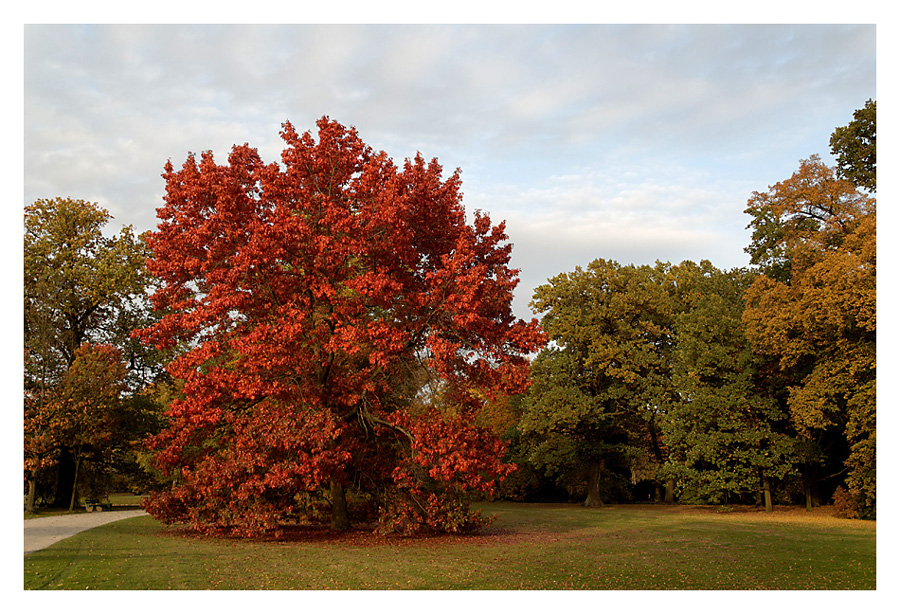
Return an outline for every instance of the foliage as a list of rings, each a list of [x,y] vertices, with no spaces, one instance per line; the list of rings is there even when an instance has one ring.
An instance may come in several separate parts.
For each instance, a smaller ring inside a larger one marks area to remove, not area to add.
[[[64,430],[75,448],[99,447],[112,439],[117,420],[117,408],[121,402],[121,396],[125,389],[126,370],[120,350],[110,345],[83,344],[76,352],[75,359],[56,392],[50,407],[66,422]]]
[[[117,446],[111,460],[111,468],[109,488],[114,491],[139,493],[145,493],[160,488],[169,481],[154,467],[151,453],[145,449],[144,440],[160,432],[166,424],[165,412],[173,400],[179,396],[180,383],[169,379],[163,375],[139,391],[132,393],[122,405],[119,418],[120,429],[117,438]]]
[[[101,465],[107,458],[110,450],[116,443],[122,394],[125,390],[126,371],[119,350],[109,345],[83,344],[75,353],[74,360],[58,385],[40,395],[26,394],[24,439],[25,469],[28,473],[36,472],[57,462],[60,449],[73,449],[76,466],[83,461]]]
[[[839,517],[853,519],[860,517],[860,509],[859,492],[849,491],[840,486],[835,489],[833,496],[835,514]]]
[[[27,386],[49,385],[59,380],[74,360],[76,352],[83,342],[112,344],[120,348],[129,364],[149,371],[154,363],[129,336],[132,329],[149,324],[151,317],[145,299],[149,281],[144,264],[148,253],[141,237],[135,237],[130,226],[124,226],[119,234],[106,238],[102,229],[111,219],[110,214],[96,204],[78,200],[57,198],[37,200],[25,209],[24,259],[25,350],[28,357]],[[147,381],[149,374],[133,368],[133,375],[142,377],[141,381]]]
[[[302,511],[301,496],[329,489],[335,523],[340,529],[345,490],[377,498],[382,508],[382,526],[455,530],[467,525],[460,492],[487,491],[511,469],[498,461],[504,451],[496,436],[474,423],[484,400],[524,390],[529,367],[525,357],[543,342],[537,324],[514,319],[509,308],[518,273],[507,266],[511,249],[502,223],[494,227],[487,216],[476,211],[470,226],[461,202],[459,172],[443,179],[441,166],[418,155],[397,168],[384,152],[374,152],[354,131],[324,117],[318,123],[318,140],[284,123],[282,165],[263,163],[255,148],[234,146],[225,165],[217,165],[211,153],[189,155],[181,170],[165,165],[166,205],[159,210],[160,228],[146,239],[154,254],[148,266],[161,285],[152,300],[166,314],[159,323],[139,331],[141,339],[159,349],[187,348],[167,369],[184,383],[183,398],[172,401],[168,427],[152,441],[158,469],[177,482],[146,504],[149,511],[165,521],[186,521],[204,530],[254,534],[273,530]],[[441,380],[440,395],[418,385],[423,372]]]
[[[634,267],[597,259],[585,270],[555,277],[536,292],[535,306],[545,312],[542,324],[553,342],[532,363],[533,385],[525,399],[525,407],[518,429],[531,448],[530,461],[584,493],[588,482],[602,502],[601,490],[618,500],[628,500],[627,490],[642,491],[639,496],[646,500],[647,478],[670,481],[685,501],[724,502],[734,495],[768,492],[793,471],[798,452],[785,409],[771,393],[775,383],[751,351],[742,326],[743,295],[754,277],[745,271],[720,272],[708,262]]]
[[[746,209],[754,218],[754,245],[747,249],[762,273],[748,289],[743,320],[754,349],[777,365],[786,381],[787,402],[793,426],[800,436],[812,441],[830,429],[841,429],[851,452],[846,460],[848,487],[864,494],[866,507],[875,506],[875,389],[876,293],[876,200],[857,190],[851,182],[837,178],[834,171],[814,156],[801,162],[800,169],[789,179],[772,186],[767,193],[754,193]]]
[[[669,265],[659,263],[655,267],[627,265],[598,259],[583,269],[557,276],[536,290],[532,305],[543,314],[542,326],[553,342],[533,362],[532,373],[534,381],[519,429],[534,442],[532,461],[552,471],[571,473],[587,492],[588,505],[602,505],[601,481],[625,474],[653,449],[657,463],[663,462],[657,433],[660,408],[665,407],[673,394],[670,373],[672,342],[673,306],[663,282]]]
[[[792,471],[795,458],[795,445],[787,427],[787,415],[769,393],[768,384],[745,338],[742,322],[743,295],[753,276],[741,270],[722,272],[706,261],[697,265],[688,261],[672,269],[672,276],[676,281],[682,304],[675,323],[677,342],[674,360],[673,381],[680,399],[670,406],[662,427],[670,454],[664,472],[681,480],[681,489],[688,488],[699,500],[723,502],[732,494],[761,492],[770,486],[769,480],[779,480]]]
[[[864,107],[855,111],[853,115],[854,119],[846,126],[836,128],[831,137],[830,142],[831,151],[837,159],[837,169],[840,176],[857,186],[873,193],[876,191],[876,160],[877,156],[876,139],[876,101],[869,99]]]

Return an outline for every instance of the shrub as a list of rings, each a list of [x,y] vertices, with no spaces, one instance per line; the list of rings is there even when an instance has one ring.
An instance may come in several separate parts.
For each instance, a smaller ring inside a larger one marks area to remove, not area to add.
[[[859,495],[852,490],[846,490],[842,487],[838,486],[835,491],[833,497],[835,515],[842,518],[852,518],[850,519],[860,518]]]

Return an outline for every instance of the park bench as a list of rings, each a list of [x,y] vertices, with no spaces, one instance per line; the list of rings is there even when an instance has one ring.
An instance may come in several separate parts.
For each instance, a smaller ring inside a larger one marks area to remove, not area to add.
[[[99,498],[86,498],[84,501],[85,509],[90,512],[97,511],[111,511],[112,504],[107,498],[102,500]]]

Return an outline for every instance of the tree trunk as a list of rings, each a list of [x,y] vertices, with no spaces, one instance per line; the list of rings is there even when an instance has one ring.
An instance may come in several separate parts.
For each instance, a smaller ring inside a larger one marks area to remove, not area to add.
[[[60,508],[65,507],[68,503],[68,498],[74,486],[75,461],[71,450],[65,447],[61,448],[57,469],[57,481],[56,490],[54,496],[53,507]]]
[[[604,504],[600,496],[600,483],[602,468],[602,462],[596,459],[591,459],[589,463],[588,472],[588,494],[583,506],[590,507],[603,507]]]
[[[330,487],[332,503],[332,520],[331,529],[339,531],[345,531],[350,529],[350,523],[345,492],[342,483],[333,477],[330,482]]]
[[[816,507],[820,504],[818,498],[816,490],[816,472],[815,465],[807,460],[804,464],[803,478],[806,503],[806,507],[807,511],[811,511],[813,507]]]
[[[28,479],[28,490],[25,509],[30,512],[34,512],[34,506],[36,486],[36,481],[33,477]]]
[[[771,493],[770,484],[768,476],[764,475],[763,478],[763,491],[765,504],[765,508],[766,512],[773,512]]]
[[[674,488],[675,482],[674,478],[669,478],[666,483],[665,502],[667,504],[674,504]]]
[[[80,458],[76,458],[74,476],[72,487],[71,494],[68,511],[70,512],[73,511],[76,497],[77,483],[78,476],[78,472],[81,460]]]

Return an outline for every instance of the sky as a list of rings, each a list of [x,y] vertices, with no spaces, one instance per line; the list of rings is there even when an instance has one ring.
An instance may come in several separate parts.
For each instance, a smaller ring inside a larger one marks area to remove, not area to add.
[[[510,25],[24,25],[24,206],[40,198],[69,197],[98,203],[113,215],[110,233],[127,224],[139,232],[154,229],[164,187],[160,173],[168,159],[178,168],[189,152],[211,151],[222,164],[234,144],[250,143],[266,161],[278,161],[284,144],[277,133],[287,119],[300,131],[315,130],[315,120],[325,115],[357,130],[366,143],[399,161],[417,154],[438,159],[447,174],[461,168],[465,208],[487,212],[494,222],[505,220],[513,247],[512,266],[521,270],[513,308],[518,317],[530,318],[533,289],[550,278],[600,258],[635,264],[708,260],[721,269],[748,265],[749,217],[743,213],[750,195],[790,176],[804,158],[817,153],[830,164],[829,135],[876,94],[876,25]]]
[[[514,11],[485,10],[491,3],[456,0],[452,7],[418,2],[320,3],[286,2],[218,3],[213,13],[197,2],[158,0],[137,10],[120,2],[45,2],[18,6],[0,25],[12,91],[7,104],[21,103],[20,112],[4,114],[8,135],[20,135],[21,148],[7,147],[6,179],[22,188],[23,207],[40,198],[68,197],[96,202],[114,215],[110,234],[128,224],[138,231],[153,230],[164,187],[160,175],[167,160],[179,167],[189,152],[211,151],[223,163],[232,145],[250,143],[266,161],[278,161],[283,145],[277,133],[287,119],[303,132],[324,115],[357,128],[364,141],[400,161],[417,153],[437,158],[447,172],[461,168],[465,207],[487,212],[496,223],[505,219],[521,281],[513,305],[517,315],[529,319],[532,291],[551,277],[600,258],[638,264],[708,259],[721,269],[748,265],[749,217],[743,211],[751,195],[791,176],[803,159],[817,153],[830,165],[829,137],[861,107],[891,80],[899,37],[876,0],[802,2],[759,0],[736,11],[725,3],[632,1],[613,10],[604,3],[558,0],[535,11],[519,0]],[[6,205],[3,247],[21,245],[21,209]],[[893,127],[889,95],[879,100],[880,159]],[[897,215],[887,208],[879,213],[879,259],[892,242],[883,240]],[[8,386],[18,388],[21,354],[9,344]],[[896,194],[891,173],[879,176],[879,196]],[[891,373],[896,360],[881,343],[878,362]],[[6,446],[12,485],[19,444]],[[879,446],[880,463],[894,464],[893,446]],[[883,319],[880,340],[896,336],[895,324]],[[878,396],[893,395],[892,378],[881,378]],[[168,25],[213,22],[224,24],[294,23],[307,25]],[[897,536],[888,523],[878,538]],[[879,303],[894,299],[881,286]],[[884,428],[893,420],[889,411],[879,419]],[[742,597],[748,612],[760,602]]]

